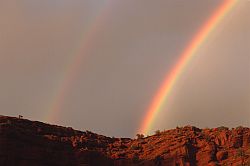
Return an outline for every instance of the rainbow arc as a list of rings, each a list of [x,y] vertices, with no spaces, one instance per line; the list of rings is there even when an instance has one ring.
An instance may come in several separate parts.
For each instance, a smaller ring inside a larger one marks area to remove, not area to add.
[[[195,55],[195,54],[200,47],[206,40],[209,36],[209,35],[218,25],[221,21],[227,14],[236,4],[238,0],[224,0],[215,10],[212,14],[205,22],[187,45],[186,47],[179,57],[176,64],[174,66],[166,76],[162,84],[153,99],[149,107],[145,116],[144,117],[138,132],[139,133],[149,134],[150,131],[153,123],[156,118],[158,113],[163,110],[163,108],[176,82],[187,65],[190,61]]]

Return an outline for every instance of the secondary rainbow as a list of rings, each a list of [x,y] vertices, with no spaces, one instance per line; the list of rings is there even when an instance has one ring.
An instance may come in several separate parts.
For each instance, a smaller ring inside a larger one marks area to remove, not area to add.
[[[58,116],[60,113],[64,104],[64,101],[67,95],[72,87],[72,85],[76,79],[80,67],[83,65],[83,58],[85,57],[86,53],[92,49],[94,44],[94,40],[103,25],[110,14],[114,0],[108,0],[104,5],[99,11],[93,19],[89,22],[87,27],[81,36],[82,36],[82,39],[77,50],[74,50],[74,54],[73,52],[69,57],[69,61],[62,72],[61,78],[62,79],[58,81],[58,85],[55,89],[53,93],[51,103],[49,104],[49,108],[46,109],[49,110],[45,112],[44,119],[45,121],[54,123],[58,122],[59,118]]]
[[[187,46],[184,50],[179,57],[180,57],[177,61],[177,62],[167,75],[164,80],[162,84],[154,97],[149,107],[145,116],[144,117],[138,132],[139,133],[149,134],[150,131],[151,133],[151,128],[154,121],[158,113],[162,110],[164,105],[167,101],[167,99],[171,92],[175,83],[178,79],[185,67],[190,61],[194,56],[196,52],[208,37],[209,35],[215,28],[219,23],[225,16],[233,7],[237,2],[237,0],[224,0],[215,10],[212,14],[205,22],[194,36]]]

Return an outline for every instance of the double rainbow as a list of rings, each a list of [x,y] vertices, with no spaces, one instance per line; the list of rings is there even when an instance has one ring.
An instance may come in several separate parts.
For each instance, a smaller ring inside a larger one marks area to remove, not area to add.
[[[233,7],[237,2],[237,0],[224,0],[219,7],[215,9],[215,10],[194,36],[192,40],[188,43],[187,47],[184,50],[179,57],[180,57],[177,62],[165,78],[162,84],[153,99],[142,122],[138,132],[139,133],[149,134],[150,131],[151,133],[151,128],[153,123],[156,118],[158,113],[163,110],[163,108],[172,90],[174,85],[180,76],[182,72],[190,61],[192,59],[199,48],[204,42],[208,37],[209,35],[226,15]]]

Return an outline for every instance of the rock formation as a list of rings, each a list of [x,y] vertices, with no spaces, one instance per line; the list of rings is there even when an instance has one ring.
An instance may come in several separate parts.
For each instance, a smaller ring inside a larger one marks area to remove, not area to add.
[[[250,165],[250,128],[240,127],[230,129],[223,127],[208,129],[200,129],[192,126],[178,127],[175,129],[158,132],[154,135],[146,137],[141,137],[137,139],[123,138],[112,138],[96,134],[89,131],[84,132],[75,130],[69,127],[64,127],[46,124],[41,122],[26,120],[21,118],[17,118],[4,116],[0,116],[0,166],[80,166],[85,166],[89,165],[98,166],[124,166],[129,165],[152,166],[159,166],[163,165],[172,166],[215,165]]]

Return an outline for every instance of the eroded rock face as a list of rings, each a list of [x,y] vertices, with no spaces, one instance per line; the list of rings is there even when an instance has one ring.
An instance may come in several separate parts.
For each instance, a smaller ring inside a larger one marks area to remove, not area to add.
[[[18,165],[23,166],[58,166],[76,166],[91,165],[95,166],[102,165],[102,166],[109,165],[119,166],[128,165],[143,165],[147,166],[162,165],[177,165],[182,166],[205,165],[245,165],[249,164],[250,146],[250,131],[248,128],[240,127],[230,130],[228,128],[222,127],[211,129],[200,129],[192,126],[188,126],[160,132],[155,135],[139,139],[121,138],[112,138],[96,134],[89,131],[82,132],[69,128],[46,124],[44,123],[22,119],[3,116],[0,116],[0,166],[14,166]]]

